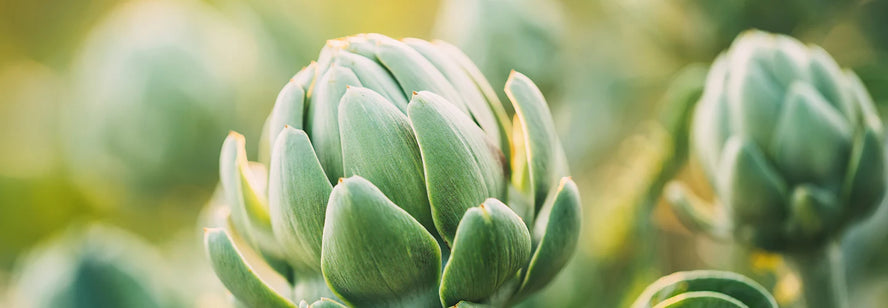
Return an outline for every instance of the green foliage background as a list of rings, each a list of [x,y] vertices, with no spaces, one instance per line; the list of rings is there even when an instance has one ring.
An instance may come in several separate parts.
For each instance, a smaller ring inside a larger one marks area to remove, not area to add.
[[[13,290],[22,253],[73,223],[99,221],[135,232],[159,249],[172,268],[196,268],[195,272],[208,274],[201,251],[180,243],[199,244],[199,219],[211,219],[212,212],[201,211],[209,203],[218,180],[218,150],[229,128],[247,134],[247,140],[259,140],[259,130],[279,90],[292,74],[315,59],[325,40],[356,33],[379,32],[393,37],[418,37],[426,40],[451,35],[440,29],[454,27],[437,18],[446,7],[460,1],[0,0],[0,307],[6,289]],[[660,201],[660,188],[675,175],[707,190],[698,166],[684,164],[686,141],[679,137],[708,65],[740,32],[752,28],[792,35],[807,43],[822,45],[842,66],[852,68],[861,78],[882,111],[888,106],[888,1],[565,0],[547,4],[545,1],[491,1],[492,6],[529,7],[522,10],[494,10],[464,27],[470,31],[506,31],[459,44],[471,57],[474,49],[503,53],[504,60],[515,52],[539,67],[527,68],[539,75],[572,167],[571,173],[583,192],[584,232],[576,258],[554,284],[527,305],[615,307],[629,304],[649,282],[666,273],[706,267],[734,270],[749,275],[774,292],[781,304],[793,304],[799,288],[779,257],[715,242],[686,231]],[[849,283],[860,306],[888,302],[887,249],[878,249],[888,236],[888,209],[849,233]],[[146,3],[180,9],[190,22],[169,32],[150,32],[169,20],[143,9],[136,9],[141,25],[114,24],[131,19],[121,12],[145,7]],[[110,128],[125,136],[123,146],[86,127],[97,123],[119,121]],[[529,19],[540,26],[489,27],[484,22]],[[508,12],[534,11],[534,6],[550,6],[558,18]],[[484,71],[493,84],[503,84],[508,72],[491,76],[509,62]],[[226,296],[212,275],[197,287]],[[163,41],[177,30],[190,33],[185,39]],[[115,108],[131,97],[139,108]],[[95,106],[99,91],[114,99]],[[127,153],[133,143],[146,160]],[[197,50],[198,57],[181,56],[180,50]],[[126,61],[113,61],[119,53],[132,53]],[[540,40],[547,28],[559,33]],[[164,164],[144,164],[158,156]],[[117,70],[125,73],[109,79],[106,75]],[[84,80],[103,80],[86,88]],[[516,40],[529,45],[509,48]],[[113,156],[121,163],[107,164]]]

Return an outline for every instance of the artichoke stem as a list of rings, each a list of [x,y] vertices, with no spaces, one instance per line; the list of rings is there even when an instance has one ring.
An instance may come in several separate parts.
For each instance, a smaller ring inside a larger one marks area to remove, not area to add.
[[[786,257],[790,262],[800,277],[807,307],[814,308],[826,308],[830,307],[841,308],[848,308],[847,290],[844,269],[842,263],[842,253],[839,245],[835,241],[831,241],[821,248],[803,253],[788,254]]]

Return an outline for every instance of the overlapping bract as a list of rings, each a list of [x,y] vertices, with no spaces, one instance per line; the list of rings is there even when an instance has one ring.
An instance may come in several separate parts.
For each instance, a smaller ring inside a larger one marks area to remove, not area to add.
[[[233,132],[223,145],[220,161],[221,183],[231,210],[229,233],[216,228],[207,231],[207,249],[217,275],[240,302],[252,306],[290,307],[300,300],[310,302],[329,297],[351,306],[386,306],[425,307],[471,303],[502,305],[517,302],[548,284],[568,260],[576,246],[580,223],[578,188],[567,175],[567,166],[544,97],[526,76],[513,72],[505,86],[516,112],[513,124],[491,87],[467,57],[450,44],[412,39],[396,40],[377,34],[364,34],[327,42],[317,61],[296,74],[279,95],[266,124],[260,148],[261,163],[247,161],[244,138]],[[293,292],[275,291],[245,260],[236,240],[240,237],[270,265],[289,280]],[[330,300],[311,305],[335,305]]]
[[[746,277],[735,273],[711,270],[699,270],[695,271],[678,272],[661,278],[646,288],[637,300],[633,303],[632,308],[699,307],[748,307],[777,308],[778,306],[774,298],[761,285]]]
[[[718,215],[706,215],[694,210],[693,200],[676,189],[672,190],[680,214],[697,225],[718,233],[730,233],[740,241],[773,251],[789,251],[816,247],[854,220],[870,214],[884,196],[885,168],[882,125],[866,90],[853,72],[841,69],[825,51],[815,46],[806,46],[789,37],[753,31],[740,35],[730,49],[716,60],[710,71],[704,93],[694,115],[692,132],[693,150],[714,187],[719,201],[726,206],[724,222]]]

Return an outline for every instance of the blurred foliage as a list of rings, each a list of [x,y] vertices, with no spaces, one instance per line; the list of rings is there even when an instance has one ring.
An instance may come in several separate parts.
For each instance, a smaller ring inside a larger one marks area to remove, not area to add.
[[[544,0],[489,0],[493,8],[481,8],[481,1],[317,1],[153,0],[38,1],[0,0],[0,201],[0,290],[14,259],[31,244],[76,220],[104,220],[131,229],[181,261],[169,267],[209,269],[201,252],[181,248],[199,244],[194,219],[214,191],[219,146],[228,130],[235,129],[258,141],[259,128],[278,91],[291,75],[317,56],[325,40],[361,32],[378,32],[394,37],[447,38],[460,45],[479,65],[492,58],[497,63],[482,67],[491,83],[501,84],[512,67],[548,84],[544,88],[585,203],[584,246],[554,285],[530,301],[540,306],[626,306],[655,278],[673,271],[706,267],[733,270],[749,276],[773,292],[782,305],[791,303],[797,295],[798,281],[778,257],[695,236],[683,229],[659,201],[665,170],[673,168],[698,191],[708,190],[698,166],[676,163],[675,152],[683,147],[668,127],[667,102],[674,101],[673,81],[689,63],[710,63],[742,31],[753,28],[792,35],[807,43],[822,45],[842,66],[852,68],[862,79],[884,115],[888,108],[888,1],[646,0],[567,0],[544,4]],[[888,211],[883,207],[871,220],[845,237],[846,263],[854,296],[862,307],[885,302],[888,286],[885,241],[888,236]],[[192,275],[182,283],[204,290],[219,286],[217,280],[202,281],[201,275]],[[469,40],[449,33],[448,18],[468,28]],[[207,296],[190,306],[221,306]],[[551,18],[536,16],[543,10],[559,11]],[[544,9],[519,7],[521,3],[555,7]],[[257,144],[247,144],[254,157]]]

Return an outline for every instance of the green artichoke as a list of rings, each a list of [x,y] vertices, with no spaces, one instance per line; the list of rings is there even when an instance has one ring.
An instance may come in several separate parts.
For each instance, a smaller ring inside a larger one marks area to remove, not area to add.
[[[116,228],[99,225],[73,227],[60,236],[39,245],[25,255],[18,265],[13,278],[11,306],[41,308],[135,307],[144,308],[177,307],[172,290],[164,286],[165,275],[160,257],[154,249],[138,237]]]
[[[646,288],[637,300],[633,303],[632,308],[648,308],[655,307],[659,308],[698,307],[738,307],[778,308],[775,300],[766,289],[754,281],[737,273],[709,270],[698,270],[696,271],[678,272],[661,278]]]
[[[91,203],[106,208],[123,207],[127,210],[163,210],[183,211],[184,204],[195,204],[207,198],[214,184],[215,163],[211,158],[216,155],[218,145],[211,136],[224,137],[230,125],[261,122],[265,112],[250,112],[243,107],[254,104],[250,98],[261,96],[251,92],[268,72],[259,35],[231,24],[231,19],[207,4],[196,1],[132,1],[120,4],[91,31],[72,67],[71,76],[73,100],[62,106],[62,138],[70,174]],[[188,217],[188,215],[170,215],[170,217]],[[230,64],[236,54],[237,64]],[[258,128],[250,131],[258,136]]]
[[[230,211],[228,229],[208,229],[205,244],[216,274],[241,304],[258,307],[293,307],[297,301],[315,302],[315,306],[336,304],[329,298],[353,306],[396,306],[423,307],[474,304],[503,305],[520,301],[552,280],[571,256],[577,244],[580,225],[580,202],[576,184],[567,176],[567,166],[545,99],[530,79],[514,71],[506,84],[506,92],[517,112],[514,125],[487,81],[463,53],[447,43],[410,39],[396,40],[375,33],[328,41],[317,61],[296,74],[280,93],[265,126],[259,163],[247,161],[244,138],[233,132],[223,144],[220,162],[221,182]],[[287,279],[291,290],[277,290],[253,270],[255,266],[272,267]],[[248,264],[248,251],[256,251],[265,261]]]
[[[885,164],[882,126],[867,92],[853,72],[841,69],[825,51],[815,46],[808,47],[789,37],[751,31],[739,36],[730,49],[716,60],[709,73],[703,96],[697,106],[692,125],[692,149],[712,185],[720,203],[725,205],[724,213],[694,211],[680,189],[672,188],[679,214],[695,224],[716,233],[731,234],[741,242],[771,251],[796,252],[817,249],[853,222],[872,213],[885,193]]]

